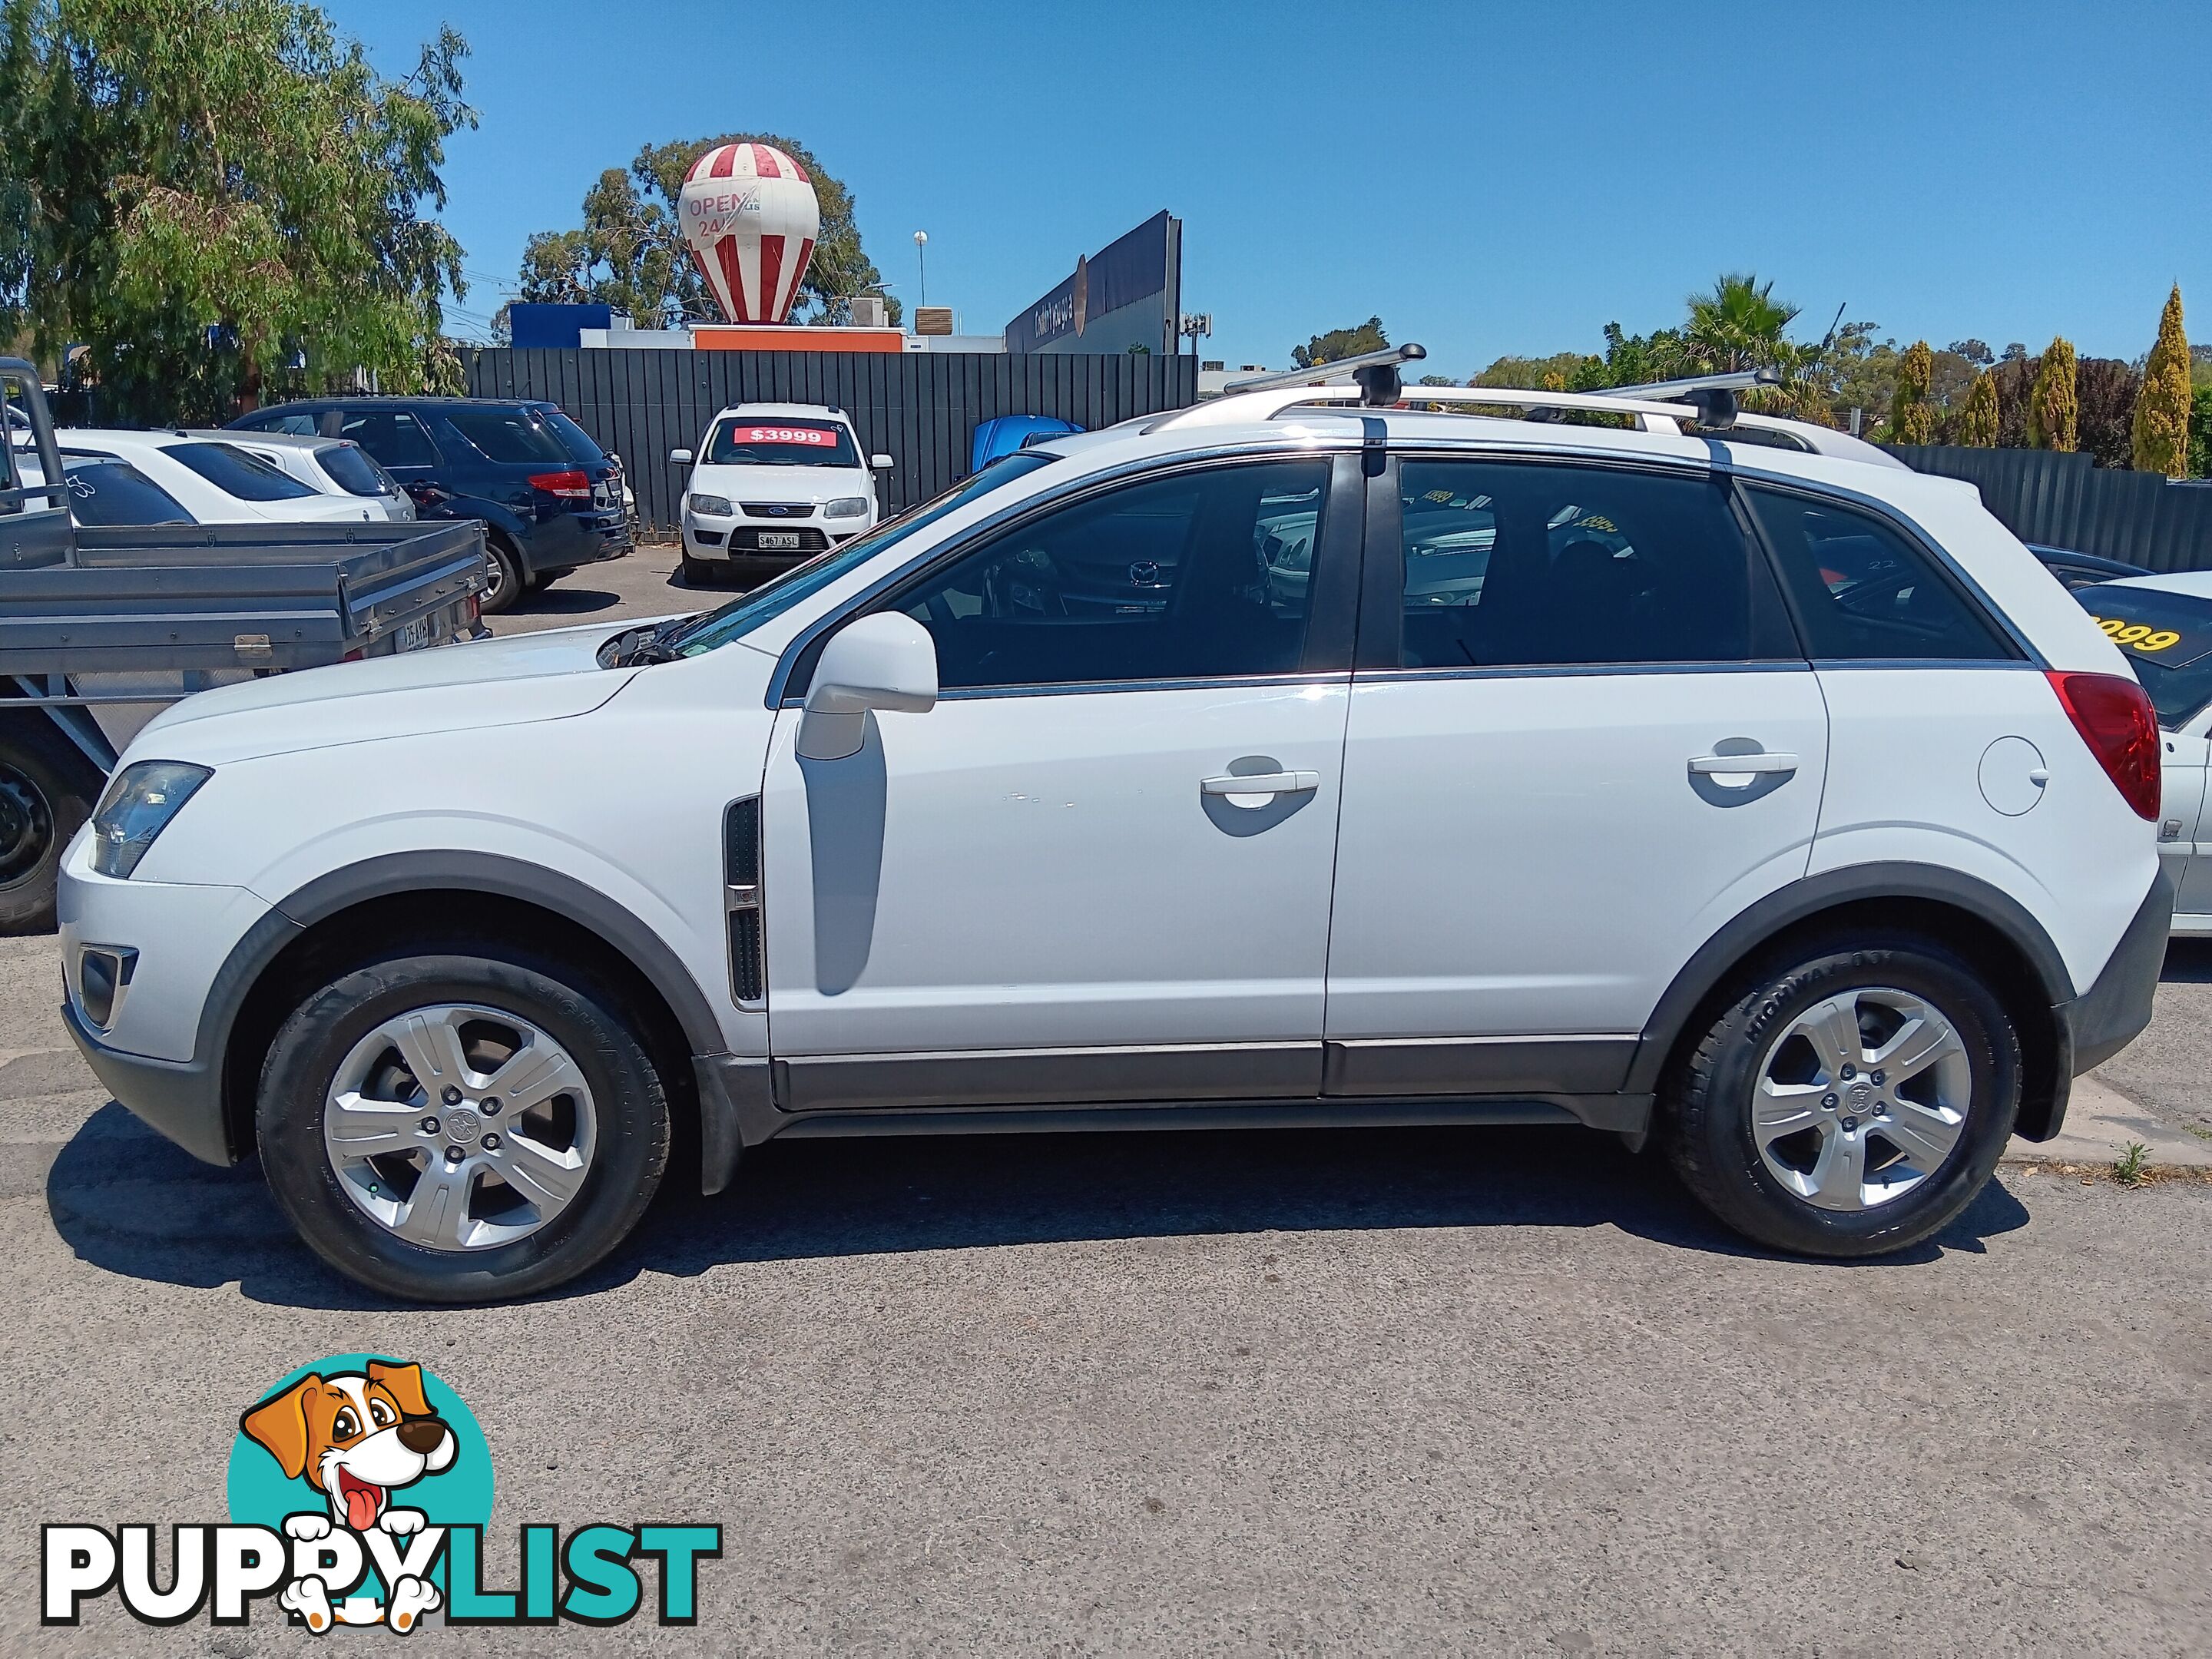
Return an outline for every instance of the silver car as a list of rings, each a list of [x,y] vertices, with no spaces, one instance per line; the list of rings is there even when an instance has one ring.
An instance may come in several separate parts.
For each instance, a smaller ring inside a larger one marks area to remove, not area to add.
[[[319,435],[228,429],[194,429],[189,434],[216,439],[252,453],[321,493],[359,498],[380,508],[382,517],[389,521],[413,521],[417,516],[414,502],[397,480],[354,440]]]

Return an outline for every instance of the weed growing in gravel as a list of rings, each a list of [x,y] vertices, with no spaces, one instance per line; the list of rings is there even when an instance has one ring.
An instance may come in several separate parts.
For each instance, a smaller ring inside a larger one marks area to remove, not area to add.
[[[2121,1185],[2132,1188],[2142,1183],[2144,1178],[2148,1149],[2142,1142],[2130,1141],[2112,1166],[2115,1180]]]

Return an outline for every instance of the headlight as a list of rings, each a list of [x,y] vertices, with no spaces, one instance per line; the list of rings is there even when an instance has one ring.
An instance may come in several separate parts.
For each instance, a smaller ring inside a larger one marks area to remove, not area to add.
[[[862,516],[867,512],[869,505],[868,497],[834,498],[826,503],[823,510],[825,518],[839,518]]]
[[[207,768],[182,762],[149,761],[133,763],[123,770],[109,786],[94,817],[93,868],[100,874],[119,878],[129,878],[156,837],[212,772]]]
[[[696,514],[725,517],[735,516],[732,502],[726,498],[714,495],[691,494],[688,499],[690,508]]]

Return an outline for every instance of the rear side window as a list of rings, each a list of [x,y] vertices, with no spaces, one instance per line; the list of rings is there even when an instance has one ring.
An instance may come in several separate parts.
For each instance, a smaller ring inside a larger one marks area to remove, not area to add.
[[[1503,462],[1408,459],[1400,468],[1404,566],[1400,662],[1408,668],[1447,668],[1726,662],[1796,656],[1778,619],[1770,583],[1735,519],[1723,482],[1582,466]]]
[[[350,445],[334,445],[317,450],[317,458],[325,473],[342,489],[354,495],[372,497],[395,492],[398,486],[360,447]]]
[[[341,420],[339,435],[355,441],[386,467],[430,467],[441,465],[441,456],[422,426],[411,416],[399,411],[370,410],[345,412]]]
[[[264,501],[312,497],[319,492],[293,478],[271,464],[225,442],[186,443],[166,447],[166,455],[224,492],[238,499]]]
[[[1762,532],[1774,550],[1784,584],[1793,600],[1808,655],[1817,660],[1974,660],[2013,659],[2015,653],[1966,593],[1939,568],[1932,556],[1891,524],[1874,514],[1822,501],[1753,487],[1747,491]]]
[[[167,493],[129,464],[118,460],[70,464],[64,468],[71,513],[76,523],[84,526],[189,525],[194,522],[188,512]]]
[[[446,420],[452,428],[492,462],[568,466],[573,459],[562,439],[536,411],[526,409],[501,410],[468,409],[446,410]]]
[[[1301,666],[1314,544],[1328,480],[1328,462],[1301,459],[1218,468],[1124,486],[1040,516],[993,538],[890,601],[930,631],[937,645],[941,686],[951,690],[1245,676],[1295,672]]]

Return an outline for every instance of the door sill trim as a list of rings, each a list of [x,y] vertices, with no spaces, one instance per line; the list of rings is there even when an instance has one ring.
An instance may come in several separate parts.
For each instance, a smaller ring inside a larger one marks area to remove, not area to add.
[[[1106,1132],[1109,1131],[1534,1125],[1577,1126],[1634,1135],[1646,1127],[1654,1102],[1650,1095],[1605,1094],[1590,1096],[1432,1097],[1113,1103],[1032,1106],[935,1107],[781,1113],[762,1139],[808,1139],[905,1135]]]

